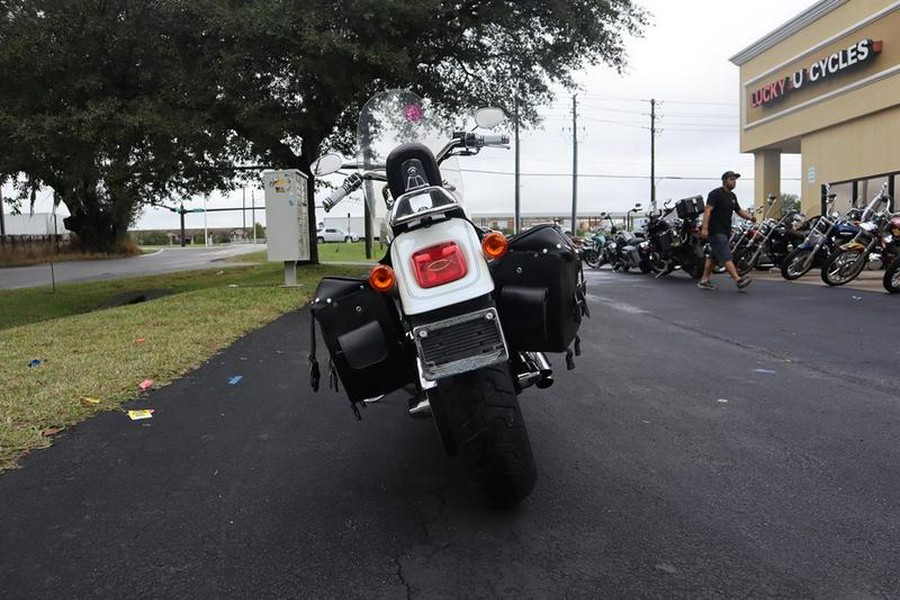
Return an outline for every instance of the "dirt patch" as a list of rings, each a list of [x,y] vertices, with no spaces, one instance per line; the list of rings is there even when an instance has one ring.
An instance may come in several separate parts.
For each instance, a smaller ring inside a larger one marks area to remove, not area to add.
[[[164,288],[160,289],[138,290],[118,294],[101,303],[97,308],[104,309],[136,304],[166,296],[175,293],[176,289],[169,289]]]

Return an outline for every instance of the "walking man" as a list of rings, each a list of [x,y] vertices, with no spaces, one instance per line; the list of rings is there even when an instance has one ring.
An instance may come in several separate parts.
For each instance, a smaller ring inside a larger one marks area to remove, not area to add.
[[[727,170],[722,176],[722,186],[711,191],[708,196],[703,218],[701,237],[708,240],[712,250],[712,257],[707,257],[703,274],[697,287],[706,290],[718,289],[710,280],[714,264],[724,265],[725,269],[735,282],[739,290],[746,288],[752,281],[748,276],[740,277],[735,267],[729,244],[731,229],[732,214],[736,213],[741,217],[755,222],[755,217],[741,208],[733,191],[740,174]]]

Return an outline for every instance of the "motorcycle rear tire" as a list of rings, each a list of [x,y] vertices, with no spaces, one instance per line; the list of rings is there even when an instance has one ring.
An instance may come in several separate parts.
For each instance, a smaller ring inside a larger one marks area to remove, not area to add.
[[[583,257],[584,261],[590,268],[595,269],[599,268],[601,263],[599,251],[590,249],[584,252]]]
[[[794,268],[795,263],[802,263],[813,250],[810,248],[796,248],[787,255],[782,262],[780,270],[782,276],[785,280],[792,281],[804,276],[811,270],[815,263],[815,259],[809,261],[807,268],[800,267]]]
[[[862,272],[866,265],[866,257],[861,254],[858,250],[852,250],[850,251],[844,251],[835,253],[825,265],[821,268],[821,278],[823,282],[830,286],[841,286],[853,280]],[[831,275],[832,266],[838,261],[843,259],[851,252],[858,255],[853,264],[853,268],[846,273],[850,276],[843,279],[834,279]]]
[[[642,261],[639,266],[640,270],[643,274],[647,274],[651,272],[651,266],[649,262],[650,261]]]
[[[444,431],[449,431],[471,479],[490,504],[502,508],[513,507],[530,494],[535,485],[537,474],[529,437],[520,409],[509,365],[505,363],[442,379],[429,394],[435,419],[443,420]]]
[[[886,270],[883,280],[883,284],[886,290],[891,293],[900,293],[900,258],[896,258]]]

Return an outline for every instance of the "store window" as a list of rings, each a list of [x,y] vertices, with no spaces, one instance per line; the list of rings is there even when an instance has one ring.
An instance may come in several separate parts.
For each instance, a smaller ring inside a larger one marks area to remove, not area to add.
[[[890,198],[889,211],[893,212],[895,205],[894,199],[895,185],[900,178],[900,173],[892,173],[875,177],[851,181],[833,183],[828,186],[823,185],[821,204],[824,212],[827,202],[826,195],[828,191],[836,195],[833,204],[827,209],[833,212],[836,211],[844,215],[851,207],[865,208],[872,199],[884,189]]]

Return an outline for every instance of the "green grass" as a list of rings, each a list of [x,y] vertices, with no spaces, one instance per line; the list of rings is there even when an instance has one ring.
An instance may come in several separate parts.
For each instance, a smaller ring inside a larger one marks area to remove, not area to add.
[[[373,244],[373,259],[366,259],[365,254],[365,245],[363,241],[358,242],[344,243],[323,243],[318,245],[318,249],[320,262],[357,262],[364,261],[377,262],[384,255],[386,247],[381,248],[376,240]]]
[[[0,292],[2,326],[0,330],[0,388],[0,471],[15,466],[23,453],[51,444],[48,433],[71,426],[100,411],[118,410],[123,402],[138,395],[138,384],[145,379],[153,379],[158,387],[178,378],[245,334],[306,303],[320,278],[328,274],[360,275],[360,267],[321,266],[298,269],[299,288],[283,289],[281,264],[267,264],[103,282],[58,286],[56,295],[44,288]],[[111,296],[128,290],[171,288],[176,294],[152,301],[105,310],[95,310],[97,305]],[[81,396],[101,399],[99,405],[82,405]],[[32,358],[44,361],[36,368],[27,367]]]
[[[380,248],[376,241],[373,248],[373,259],[366,259],[364,242],[354,242],[350,243],[326,243],[318,245],[319,258],[321,263],[350,262],[365,262],[376,263],[384,254],[387,248]],[[229,262],[252,263],[268,262],[267,251],[260,251],[231,257],[224,259]]]

